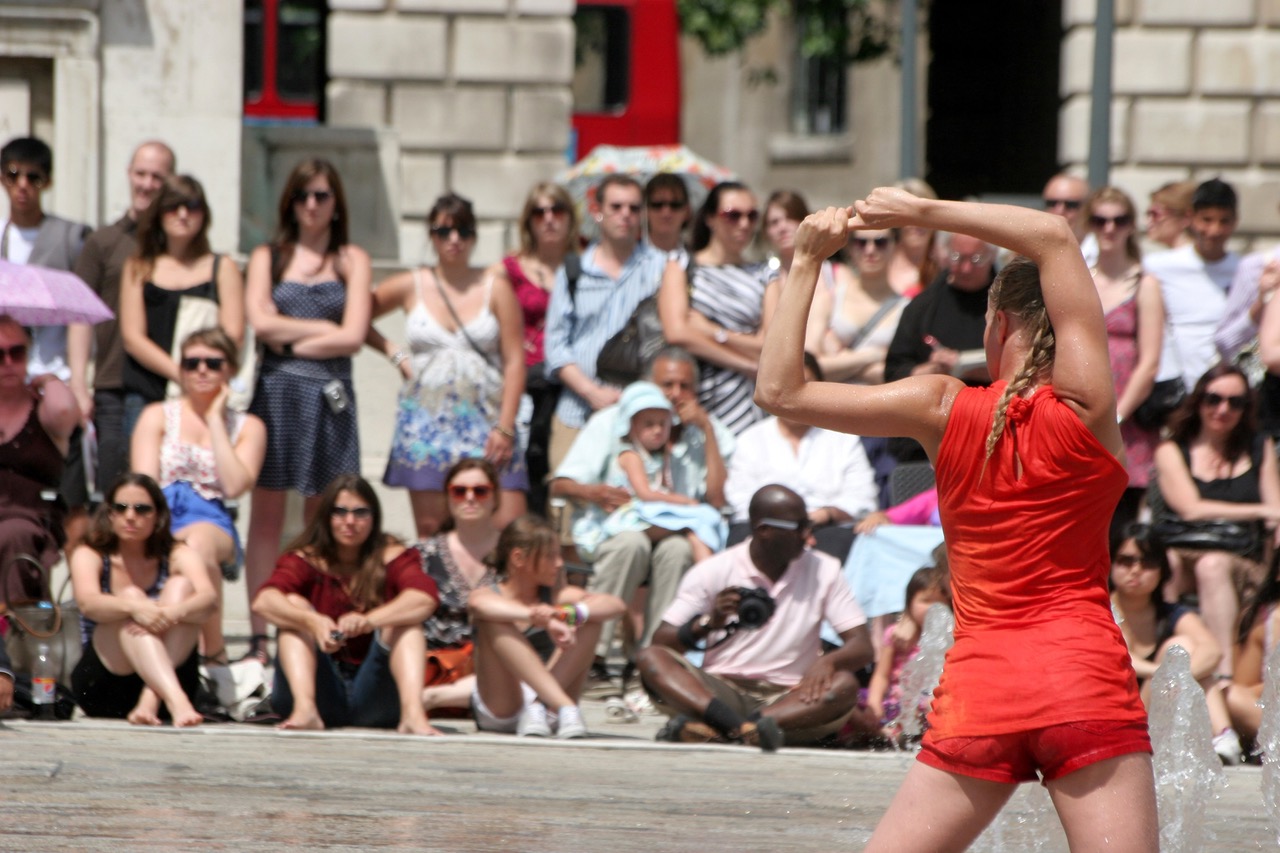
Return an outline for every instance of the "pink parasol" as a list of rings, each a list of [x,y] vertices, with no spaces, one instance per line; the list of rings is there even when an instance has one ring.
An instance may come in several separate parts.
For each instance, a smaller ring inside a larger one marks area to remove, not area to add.
[[[114,313],[80,278],[69,272],[33,265],[26,265],[0,260],[0,315],[7,315],[23,325],[36,326],[50,326],[77,323],[94,324],[114,318]]]

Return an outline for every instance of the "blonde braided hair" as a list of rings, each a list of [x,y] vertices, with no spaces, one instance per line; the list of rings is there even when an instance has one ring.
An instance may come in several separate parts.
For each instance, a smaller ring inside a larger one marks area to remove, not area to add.
[[[1024,256],[1010,261],[997,276],[989,292],[989,302],[992,310],[1001,310],[1020,319],[1031,334],[1030,348],[1024,363],[1007,385],[996,405],[991,430],[986,438],[984,470],[1006,425],[1008,406],[1015,394],[1019,394],[1050,369],[1054,361],[1056,342],[1044,303],[1037,266]]]

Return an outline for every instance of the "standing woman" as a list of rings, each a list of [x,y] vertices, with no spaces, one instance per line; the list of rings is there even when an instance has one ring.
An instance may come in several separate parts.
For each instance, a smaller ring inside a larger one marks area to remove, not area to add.
[[[375,317],[400,307],[406,314],[405,330],[413,372],[400,391],[395,429],[384,484],[408,488],[420,540],[436,534],[447,512],[443,479],[452,465],[463,457],[487,458],[500,472],[502,489],[497,526],[524,513],[529,482],[522,452],[516,440],[516,419],[526,374],[521,309],[508,281],[469,264],[476,240],[476,223],[471,202],[451,192],[438,198],[428,216],[429,235],[439,262],[433,267],[420,267],[393,277],[379,285],[374,294]]]
[[[1086,216],[1098,245],[1098,259],[1091,272],[1102,305],[1107,334],[1108,355],[1116,386],[1117,406],[1129,482],[1112,522],[1113,538],[1135,520],[1153,475],[1155,446],[1159,443],[1159,431],[1142,427],[1131,419],[1133,414],[1152,392],[1160,361],[1165,315],[1159,281],[1142,271],[1132,198],[1116,187],[1102,187],[1086,201]]]
[[[161,704],[176,727],[198,726],[204,720],[193,704],[199,683],[196,647],[200,627],[214,608],[216,596],[198,554],[172,538],[168,507],[157,483],[145,474],[129,473],[117,480],[97,510],[88,537],[71,555],[70,570],[75,600],[81,614],[82,656],[71,677],[75,701],[89,716],[127,719],[133,725],[161,725]]]
[[[188,174],[166,178],[162,189],[140,220],[137,233],[138,251],[123,267],[120,290],[120,329],[126,355],[123,376],[125,395],[125,435],[129,437],[145,405],[165,399],[168,382],[182,382],[175,349],[180,306],[184,300],[208,300],[219,325],[239,347],[243,342],[245,321],[244,283],[237,266],[211,251],[207,235],[211,219],[202,185]]]
[[[867,851],[962,850],[972,842],[1023,782],[1042,774],[1073,849],[1157,850],[1159,841],[1150,743],[1127,647],[1109,608],[1107,532],[1113,508],[1127,482],[1106,348],[1106,331],[1096,291],[1067,222],[1051,214],[1009,206],[924,200],[895,189],[878,189],[854,208],[831,209],[808,218],[799,231],[791,282],[766,337],[757,392],[761,404],[779,417],[860,434],[910,436],[921,443],[936,467],[942,523],[948,545],[956,627],[920,754],[868,844]],[[821,261],[846,242],[851,228],[883,229],[917,224],[997,243],[1025,257],[1006,265],[991,288],[983,342],[993,385],[968,388],[957,378],[940,375],[917,376],[875,387],[806,381],[802,364],[804,328]]]
[[[421,624],[435,610],[436,584],[421,571],[418,553],[383,533],[381,507],[369,482],[354,474],[336,478],[319,500],[304,530],[287,548],[253,602],[253,609],[279,628],[277,668],[272,697],[273,708],[285,718],[281,729],[322,729],[348,725],[387,728],[410,734],[440,734],[428,722],[420,702],[426,652]]]
[[[544,342],[546,313],[557,272],[574,249],[578,231],[577,214],[568,192],[556,183],[540,182],[531,187],[520,217],[520,250],[506,257],[490,271],[499,279],[505,278],[519,304],[523,322],[524,354],[526,373],[525,390],[532,404],[525,456],[529,481],[529,511],[541,513],[545,510],[549,464],[548,452],[551,422],[559,396],[560,385],[548,379],[545,368]]]
[[[266,445],[266,429],[258,417],[229,409],[230,380],[238,368],[238,350],[224,331],[216,328],[194,331],[183,340],[179,366],[183,396],[144,408],[132,437],[131,468],[158,480],[171,512],[171,530],[199,555],[218,598],[212,614],[200,630],[204,659],[213,664],[228,664],[222,625],[223,566],[236,566],[243,558],[241,543],[226,502],[237,498],[251,490],[261,467]]]
[[[766,263],[749,263],[744,256],[755,235],[760,216],[755,196],[744,184],[726,181],[713,188],[695,218],[691,244],[692,253],[691,272],[676,261],[668,261],[658,296],[658,307],[667,344],[685,348],[701,360],[698,399],[704,409],[737,435],[765,416],[751,399],[761,344],[765,287],[773,277]]]
[[[266,345],[251,410],[268,428],[265,461],[253,492],[246,556],[246,588],[254,591],[266,580],[279,550],[287,492],[293,490],[306,497],[304,518],[311,519],[320,494],[336,476],[360,471],[359,443],[350,357],[361,348],[369,327],[371,266],[367,252],[348,241],[348,213],[342,184],[336,169],[326,160],[308,159],[296,165],[287,180],[279,202],[277,234],[270,244],[256,247],[249,260],[247,293],[248,316],[259,340]],[[250,655],[269,663],[265,619],[253,612]]]

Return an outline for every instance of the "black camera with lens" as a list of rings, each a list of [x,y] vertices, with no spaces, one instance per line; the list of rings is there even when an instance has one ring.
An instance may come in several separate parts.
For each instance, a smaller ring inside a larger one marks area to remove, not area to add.
[[[768,622],[776,610],[776,602],[766,590],[760,587],[752,588],[739,587],[735,589],[739,593],[740,598],[737,608],[738,623],[741,628],[750,629],[758,629]]]

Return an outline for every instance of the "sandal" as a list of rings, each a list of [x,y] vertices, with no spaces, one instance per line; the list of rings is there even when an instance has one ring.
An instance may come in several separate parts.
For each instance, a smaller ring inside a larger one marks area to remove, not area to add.
[[[268,635],[251,635],[249,649],[238,661],[256,660],[265,667],[270,665],[271,660],[268,648],[268,644],[270,639]]]

